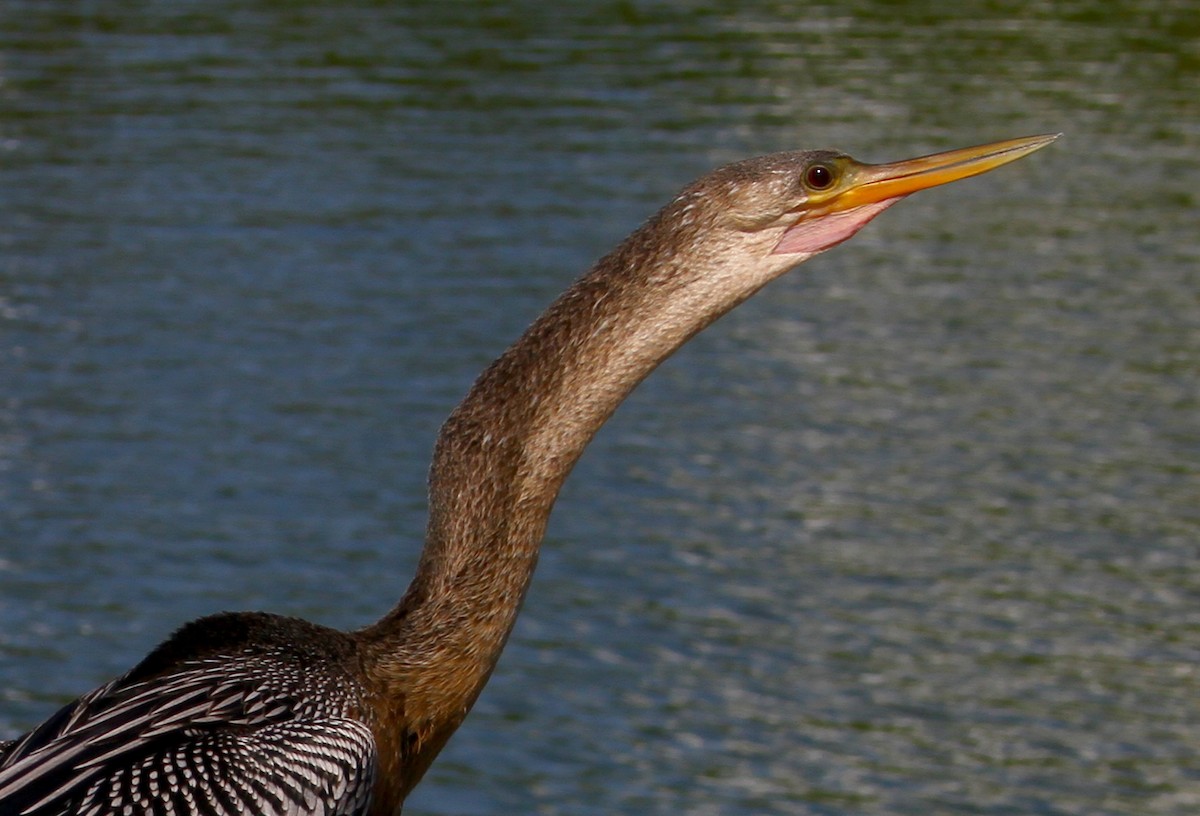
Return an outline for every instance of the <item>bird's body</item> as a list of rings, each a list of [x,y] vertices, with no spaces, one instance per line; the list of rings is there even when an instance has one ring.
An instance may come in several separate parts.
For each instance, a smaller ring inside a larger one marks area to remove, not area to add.
[[[116,816],[120,814],[392,816],[468,712],[497,662],[531,578],[545,526],[559,489],[591,437],[638,382],[695,333],[797,263],[848,238],[886,207],[915,190],[985,171],[1044,146],[1054,137],[1033,137],[888,165],[863,165],[828,150],[775,154],[722,168],[690,186],[561,296],[508,351],[484,372],[441,430],[430,475],[430,520],[417,574],[396,607],[375,624],[349,633],[265,613],[223,613],[188,623],[124,676],[67,705],[31,733],[0,747],[0,816]]]
[[[4,748],[0,764],[19,783],[0,800],[3,814],[118,814],[129,804],[135,813],[365,813],[376,776],[371,696],[356,673],[356,646],[351,635],[297,619],[261,613],[225,613],[190,622],[122,677],[69,704],[35,730]],[[311,809],[310,802],[326,802],[328,810]],[[212,806],[194,807],[207,796]]]

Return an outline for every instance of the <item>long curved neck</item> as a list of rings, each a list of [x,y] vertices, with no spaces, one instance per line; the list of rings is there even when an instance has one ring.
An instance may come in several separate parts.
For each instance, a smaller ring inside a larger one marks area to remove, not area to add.
[[[514,623],[533,572],[549,514],[563,482],[597,430],[638,383],[691,336],[750,295],[791,263],[749,274],[727,259],[742,256],[728,248],[689,240],[670,225],[670,207],[631,236],[555,302],[478,380],[441,429],[430,474],[430,521],[416,576],[396,609],[362,633],[388,694],[403,697],[403,718],[425,747],[416,778],[465,716],[490,675]]]

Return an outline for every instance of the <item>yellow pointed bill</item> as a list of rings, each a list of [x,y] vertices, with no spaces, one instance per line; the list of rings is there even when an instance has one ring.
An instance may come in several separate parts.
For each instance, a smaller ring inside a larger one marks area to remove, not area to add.
[[[959,149],[887,164],[854,164],[848,174],[847,189],[831,199],[823,209],[830,213],[897,198],[922,190],[980,174],[1016,160],[1044,147],[1056,140],[1062,134],[1049,134],[1001,141],[978,146]]]

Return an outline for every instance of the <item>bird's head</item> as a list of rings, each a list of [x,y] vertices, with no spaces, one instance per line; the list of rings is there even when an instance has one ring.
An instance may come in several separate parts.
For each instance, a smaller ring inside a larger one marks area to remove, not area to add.
[[[741,161],[716,170],[685,189],[665,211],[683,233],[694,235],[694,247],[704,254],[732,256],[742,268],[754,267],[769,278],[849,238],[887,207],[914,192],[983,173],[1034,152],[1055,140],[1058,135],[1042,135],[1008,140],[886,164],[865,164],[839,152],[822,150],[783,152]]]

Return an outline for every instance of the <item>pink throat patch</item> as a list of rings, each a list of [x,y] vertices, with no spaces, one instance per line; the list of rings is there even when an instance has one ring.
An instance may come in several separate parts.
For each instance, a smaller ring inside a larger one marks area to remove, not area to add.
[[[900,196],[847,210],[800,221],[787,229],[771,254],[794,254],[799,253],[814,254],[830,248],[850,238],[875,217],[904,196]]]

